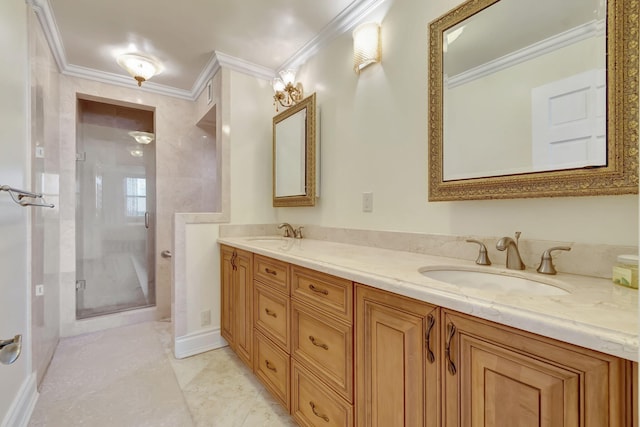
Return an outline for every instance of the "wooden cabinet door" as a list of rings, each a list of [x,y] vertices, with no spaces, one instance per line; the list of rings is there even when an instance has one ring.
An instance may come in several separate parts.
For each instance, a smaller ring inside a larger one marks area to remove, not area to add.
[[[531,427],[550,427],[577,426],[594,427],[626,425],[628,406],[624,401],[625,375],[626,364],[620,359],[555,341],[472,317],[445,311],[442,324],[443,381],[445,404],[443,425],[447,427],[501,427],[506,426]]]
[[[253,300],[252,253],[229,247],[221,246],[221,334],[242,360],[251,367],[252,361],[253,319]]]
[[[438,361],[434,358],[438,342],[438,310],[432,305],[357,284],[356,289],[356,315],[355,319],[356,341],[356,425],[361,427],[440,426],[439,374]]]
[[[235,269],[233,289],[232,293],[233,297],[234,323],[234,349],[240,358],[250,367],[252,367],[253,324],[253,282],[251,253],[235,249],[237,255],[234,261]]]
[[[233,298],[232,294],[234,269],[230,260],[235,257],[234,253],[234,249],[226,246],[221,246],[221,331],[221,335],[228,343],[231,348],[234,348],[234,332],[233,309]]]

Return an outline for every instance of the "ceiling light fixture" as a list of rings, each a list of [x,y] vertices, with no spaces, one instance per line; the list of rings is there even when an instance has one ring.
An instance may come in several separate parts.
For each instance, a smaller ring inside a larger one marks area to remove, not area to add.
[[[117,61],[119,65],[123,68],[138,82],[138,86],[141,86],[142,82],[149,80],[152,77],[162,72],[162,67],[160,63],[153,58],[136,54],[129,53],[118,56]]]
[[[380,24],[373,22],[359,25],[352,33],[354,42],[354,70],[358,75],[362,69],[374,63],[380,62],[381,58],[380,35]]]
[[[142,149],[140,148],[134,148],[129,150],[130,154],[130,155],[137,158],[143,157],[144,153]]]
[[[278,111],[278,103],[283,107],[289,107],[299,102],[303,99],[303,90],[301,82],[294,85],[295,79],[295,70],[290,69],[280,71],[280,78],[275,78],[272,83],[274,92],[274,104],[276,107],[276,111]]]
[[[140,131],[132,131],[128,133],[128,134],[135,139],[137,143],[142,144],[144,145],[149,144],[154,141],[155,135],[152,133]]]

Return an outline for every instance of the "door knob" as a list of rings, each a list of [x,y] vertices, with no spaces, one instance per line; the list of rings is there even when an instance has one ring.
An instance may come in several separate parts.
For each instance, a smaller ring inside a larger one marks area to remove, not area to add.
[[[7,365],[14,363],[17,359],[21,353],[21,335],[16,335],[13,339],[5,340],[0,340],[0,363]]]
[[[164,258],[171,258],[172,256],[172,255],[171,251],[167,250],[165,250],[161,252],[161,256]]]

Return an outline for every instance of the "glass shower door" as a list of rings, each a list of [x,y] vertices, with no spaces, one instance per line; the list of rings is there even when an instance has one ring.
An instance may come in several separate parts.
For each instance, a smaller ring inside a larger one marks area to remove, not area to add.
[[[155,144],[139,144],[129,133],[153,126],[153,112],[89,101],[79,100],[79,122],[77,134],[76,191],[76,313],[78,319],[154,305],[155,299],[154,255],[155,251],[154,227],[155,187]],[[145,113],[151,116],[145,119]]]

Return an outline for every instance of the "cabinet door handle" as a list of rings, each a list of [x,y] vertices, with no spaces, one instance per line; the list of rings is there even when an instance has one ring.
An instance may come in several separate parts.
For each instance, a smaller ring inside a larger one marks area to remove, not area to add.
[[[454,324],[450,322],[447,326],[447,337],[445,345],[445,356],[448,370],[451,375],[455,375],[457,373],[457,369],[451,357],[451,346],[452,340],[456,332],[456,328]]]
[[[268,269],[270,268],[265,268],[265,272],[268,274],[275,275],[273,276],[277,275],[277,272],[274,270]]]
[[[237,267],[235,263],[235,258],[237,257],[237,253],[234,249],[234,251],[230,260],[231,265],[233,270],[237,270]]]
[[[309,339],[313,345],[323,348],[324,350],[328,350],[328,346],[326,344],[318,342],[314,336],[309,336]]]
[[[277,316],[276,312],[273,311],[267,308],[265,308],[265,310],[266,314],[272,317],[277,318]]]
[[[316,416],[322,419],[326,422],[329,422],[329,419],[327,415],[319,413],[316,409],[316,406],[314,402],[312,401],[309,402],[309,403],[315,416]]]
[[[426,342],[427,358],[430,363],[435,363],[435,356],[431,348],[430,342],[431,338],[431,333],[435,324],[435,319],[433,315],[429,313],[427,320]]]
[[[265,359],[265,364],[267,368],[268,369],[274,372],[277,372],[277,370],[275,366],[268,360]]]
[[[329,292],[325,289],[323,289],[319,288],[312,284],[311,283],[308,287],[311,291],[325,295],[328,295]]]

